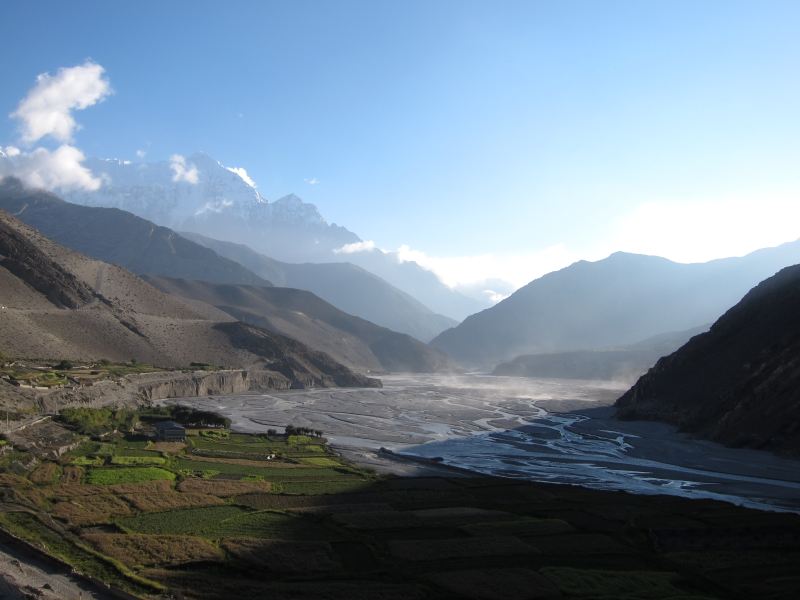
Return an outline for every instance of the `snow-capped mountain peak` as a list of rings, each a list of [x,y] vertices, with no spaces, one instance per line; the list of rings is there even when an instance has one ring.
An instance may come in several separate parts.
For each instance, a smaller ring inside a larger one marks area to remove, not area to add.
[[[168,160],[153,162],[134,162],[116,159],[87,159],[85,165],[104,182],[98,191],[72,191],[64,194],[65,199],[79,204],[119,208],[179,231],[190,231],[218,238],[246,242],[258,248],[274,250],[273,255],[288,260],[309,260],[322,258],[318,254],[330,255],[333,248],[359,240],[357,236],[343,228],[328,224],[314,205],[305,202],[293,193],[272,202],[263,197],[256,187],[256,183],[243,167],[228,167],[207,154],[200,152],[186,156],[174,155]],[[307,238],[314,241],[307,247],[313,248],[313,256],[296,250],[304,247],[301,241]]]

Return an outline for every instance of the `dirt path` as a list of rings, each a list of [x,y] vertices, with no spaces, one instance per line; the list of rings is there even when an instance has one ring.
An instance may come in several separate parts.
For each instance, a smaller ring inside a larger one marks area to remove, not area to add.
[[[0,598],[11,600],[25,600],[29,598],[36,598],[42,600],[112,600],[113,596],[83,581],[53,564],[0,540]]]

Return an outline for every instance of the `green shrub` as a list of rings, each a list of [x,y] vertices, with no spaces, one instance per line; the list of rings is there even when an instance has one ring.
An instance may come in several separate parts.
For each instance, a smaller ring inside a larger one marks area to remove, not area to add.
[[[87,408],[80,407],[63,409],[60,414],[61,420],[85,435],[97,435],[106,433],[116,430],[129,430],[133,428],[137,419],[135,412],[127,409],[95,408]]]

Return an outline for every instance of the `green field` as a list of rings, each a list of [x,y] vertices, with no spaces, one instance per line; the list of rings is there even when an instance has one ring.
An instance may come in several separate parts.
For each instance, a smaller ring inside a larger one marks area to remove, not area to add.
[[[110,463],[113,465],[163,465],[167,462],[166,459],[160,456],[151,453],[146,455],[115,455],[111,457]]]
[[[91,468],[88,473],[87,477],[88,483],[92,484],[111,485],[115,484],[134,483],[156,480],[173,480],[177,477],[174,473],[165,469],[156,467],[107,467],[105,468]]]
[[[6,445],[0,461],[0,496],[6,503],[0,514],[0,527],[86,573],[145,600],[221,600],[231,598],[274,598],[342,600],[506,599],[525,598],[580,600],[721,600],[732,598],[796,599],[800,581],[800,516],[767,514],[719,503],[596,491],[581,488],[448,473],[422,478],[380,477],[343,462],[319,437],[245,435],[221,429],[190,430],[189,445],[160,445],[164,453],[153,450],[144,425],[132,433],[107,435],[100,442],[89,439],[57,460],[38,459]],[[82,412],[75,416],[82,428],[107,418],[131,416]]]

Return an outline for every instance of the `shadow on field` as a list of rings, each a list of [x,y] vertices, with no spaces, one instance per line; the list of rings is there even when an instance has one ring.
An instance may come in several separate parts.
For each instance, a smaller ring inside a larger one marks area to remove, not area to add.
[[[218,507],[220,518],[211,522],[216,531],[197,532],[219,541],[210,547],[208,558],[166,568],[144,570],[142,574],[169,586],[183,597],[207,600],[234,598],[377,600],[404,600],[429,598],[512,599],[567,598],[687,599],[714,598],[795,599],[800,588],[800,516],[760,512],[717,502],[662,496],[644,496],[477,476],[471,477],[454,476],[372,479],[339,493],[253,493],[236,496],[232,504]]]

